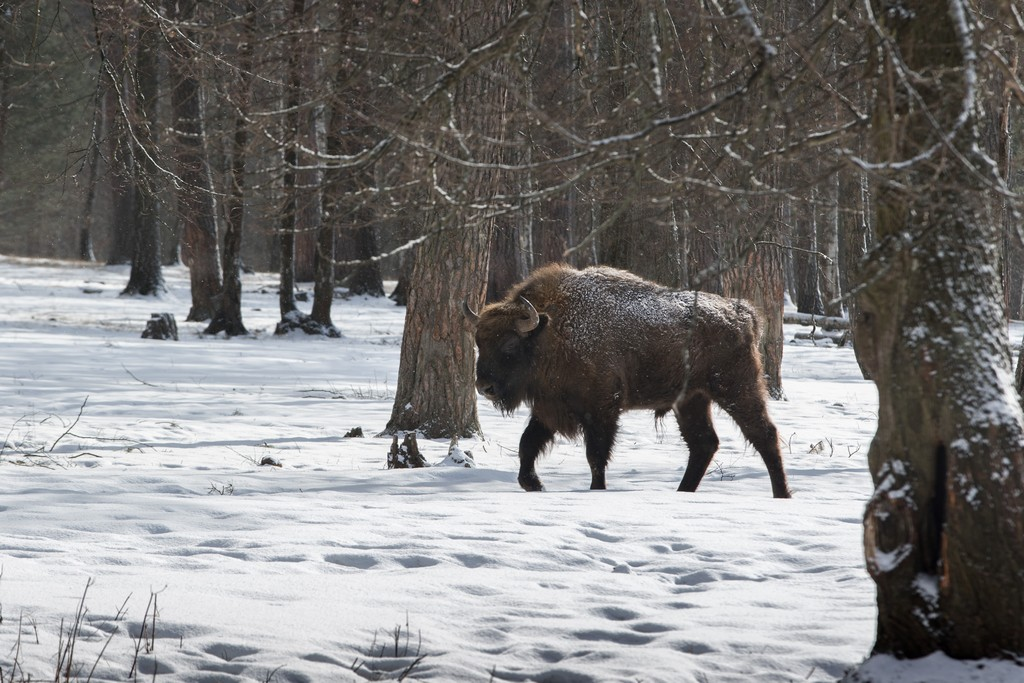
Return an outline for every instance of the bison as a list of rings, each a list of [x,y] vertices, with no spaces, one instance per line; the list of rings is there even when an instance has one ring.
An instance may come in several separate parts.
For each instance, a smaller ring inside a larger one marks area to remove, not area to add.
[[[709,413],[713,401],[732,417],[766,464],[775,498],[790,497],[776,429],[767,412],[766,391],[758,345],[761,324],[750,303],[702,292],[676,291],[610,267],[575,268],[557,264],[541,268],[510,290],[503,300],[486,306],[477,314],[463,302],[463,313],[474,327],[478,350],[476,389],[506,415],[525,403],[532,411],[519,445],[519,484],[527,491],[543,490],[534,463],[558,433],[573,438],[582,434],[592,475],[591,489],[606,489],[605,473],[623,410],[652,409],[659,418],[673,410],[690,456],[678,491],[695,491],[720,444]]]

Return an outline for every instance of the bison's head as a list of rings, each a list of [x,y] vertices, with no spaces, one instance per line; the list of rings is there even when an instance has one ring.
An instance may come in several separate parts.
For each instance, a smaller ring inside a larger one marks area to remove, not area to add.
[[[544,329],[548,321],[547,315],[538,312],[532,304],[522,296],[517,301],[506,301],[488,306],[477,316],[464,301],[463,306],[464,315],[476,328],[475,338],[478,349],[477,372],[477,389],[486,398],[492,401],[498,409],[507,414],[515,410],[526,398],[526,388],[531,381],[532,361],[538,336]]]

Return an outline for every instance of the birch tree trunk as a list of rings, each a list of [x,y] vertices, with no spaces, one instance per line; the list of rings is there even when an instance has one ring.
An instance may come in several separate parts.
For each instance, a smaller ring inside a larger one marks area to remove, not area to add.
[[[957,659],[1020,658],[1024,653],[1024,421],[1013,385],[998,267],[1000,231],[992,212],[993,186],[1002,183],[993,165],[979,152],[974,125],[974,55],[962,1],[906,0],[899,14],[874,7],[882,39],[876,46],[885,87],[879,87],[872,126],[878,174],[876,229],[879,243],[857,302],[856,349],[879,389],[879,425],[868,456],[875,489],[863,520],[867,567],[877,586],[878,626],[874,652],[915,659],[939,650]]]

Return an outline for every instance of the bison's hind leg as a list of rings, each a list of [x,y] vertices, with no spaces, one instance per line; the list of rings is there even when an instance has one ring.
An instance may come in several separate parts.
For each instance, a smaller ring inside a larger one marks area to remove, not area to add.
[[[737,392],[732,400],[718,403],[736,422],[744,436],[759,453],[767,468],[775,498],[791,498],[783,463],[777,429],[769,416],[764,392],[752,387],[750,391]]]
[[[704,476],[719,445],[719,440],[712,423],[710,410],[711,402],[705,394],[692,394],[675,406],[675,412],[681,433],[689,451],[688,463],[678,491],[694,492]]]
[[[611,458],[611,447],[615,440],[615,435],[618,431],[618,417],[609,417],[602,420],[585,421],[583,432],[584,439],[587,443],[587,461],[590,465],[590,486],[592,490],[604,490],[607,486],[604,477],[604,472],[608,467],[608,462]]]

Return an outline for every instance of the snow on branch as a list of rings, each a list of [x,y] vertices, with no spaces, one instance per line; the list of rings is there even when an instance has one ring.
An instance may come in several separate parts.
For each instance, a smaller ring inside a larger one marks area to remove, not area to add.
[[[734,16],[739,19],[747,34],[747,41],[760,55],[763,62],[771,60],[777,53],[777,49],[765,39],[761,30],[754,19],[754,15],[744,0],[733,0],[734,9]]]
[[[343,261],[334,260],[334,265],[348,267],[362,265],[381,261],[385,259],[403,252],[410,250],[447,229],[443,227],[422,234],[386,252],[374,255],[364,259],[347,260]]]

